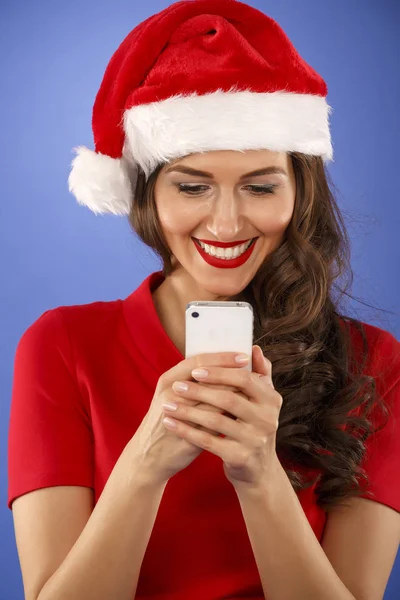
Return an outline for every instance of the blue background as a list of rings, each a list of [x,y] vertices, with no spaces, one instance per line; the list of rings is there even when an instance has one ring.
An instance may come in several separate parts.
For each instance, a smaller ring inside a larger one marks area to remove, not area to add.
[[[92,148],[91,109],[106,66],[122,39],[141,21],[166,7],[169,1],[72,0],[68,2],[0,0],[1,122],[0,284],[0,411],[0,489],[1,495],[0,600],[24,599],[11,512],[7,507],[7,441],[14,354],[23,331],[48,308],[127,297],[151,271],[161,268],[159,261],[131,232],[126,219],[111,215],[97,216],[78,205],[66,186],[74,146],[82,144]],[[348,305],[349,314],[388,330],[399,339],[399,217],[398,141],[400,137],[398,57],[400,53],[400,3],[396,0],[375,0],[322,2],[318,0],[249,1],[279,22],[301,54],[328,81],[328,101],[334,110],[331,120],[335,160],[329,167],[352,240],[353,294],[363,302],[390,312],[382,312],[353,300]],[[398,598],[400,588],[400,560],[398,555],[384,599]]]

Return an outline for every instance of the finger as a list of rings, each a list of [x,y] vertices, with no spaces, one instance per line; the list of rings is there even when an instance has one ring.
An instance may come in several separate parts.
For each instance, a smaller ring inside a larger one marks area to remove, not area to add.
[[[237,419],[232,414],[221,409],[209,403],[205,403],[190,399],[181,397],[179,399],[180,403],[190,406],[198,407],[199,409],[211,412],[217,412],[231,419]],[[199,429],[203,429],[209,433],[215,435],[219,435],[219,434],[211,430],[204,428],[197,424],[191,423],[191,425]],[[176,403],[176,397],[171,399]],[[215,385],[215,390],[217,387]]]
[[[219,353],[209,353],[199,354],[188,358],[182,361],[161,375],[158,381],[158,385],[163,389],[169,387],[176,380],[192,380],[191,370],[205,365],[216,366],[220,366],[226,368],[233,368],[244,367],[246,363],[239,364],[235,361],[235,357],[240,353],[228,352],[223,352]],[[229,382],[224,384],[229,386]]]
[[[222,410],[216,406],[209,403],[204,403],[194,399],[190,398],[186,398],[180,397],[179,401],[190,406],[196,406],[203,410],[206,410],[212,412],[218,412],[231,419],[237,418],[230,413]],[[237,389],[230,386],[213,385],[202,383],[197,383],[198,386],[202,386],[214,389],[222,389],[231,390],[235,391]],[[204,430],[212,435],[219,435],[218,433],[193,423],[189,423],[195,428]],[[176,398],[171,398],[172,402],[176,400]],[[171,390],[171,391],[173,395],[173,390]]]
[[[243,427],[243,424],[235,420],[230,419],[218,413],[214,413],[200,409],[196,407],[191,407],[183,404],[179,404],[177,409],[173,411],[164,409],[165,415],[170,418],[189,423],[197,424],[210,431],[225,435],[238,441],[246,442],[248,437],[246,434],[247,429]]]
[[[205,408],[203,409],[214,411],[219,411],[218,407],[213,406],[208,403],[204,404],[200,401],[195,399],[186,397],[180,399],[187,404],[193,406],[200,406]],[[224,390],[238,392],[239,390],[233,386],[223,385],[214,384],[214,385],[208,383],[196,382],[197,386],[202,386],[208,389],[219,390]],[[194,380],[190,381],[184,381],[187,385],[194,382]]]
[[[204,431],[209,434],[214,436],[218,436],[220,435],[218,432],[208,429],[207,428],[195,423],[191,422],[187,423],[196,429],[198,429]]]
[[[260,347],[261,346],[253,345],[252,350],[252,371],[263,376],[271,374],[268,371],[268,364]]]
[[[265,377],[267,382],[275,389],[272,378],[272,363],[265,356],[260,346],[253,346],[252,361],[252,371],[257,374],[261,377]]]
[[[194,382],[185,382],[189,389],[183,391],[178,389],[180,382],[174,382],[172,388],[177,400],[186,399],[194,400],[201,403],[210,404],[217,409],[214,411],[205,411],[217,413],[220,412],[229,413],[234,418],[238,418],[244,422],[249,423],[255,421],[255,409],[254,404],[250,403],[247,398],[244,398],[238,394],[230,391],[220,390],[216,393],[211,387],[201,386]],[[191,408],[184,401],[183,408]],[[210,419],[214,418],[211,415]]]
[[[175,425],[172,427],[163,421],[164,426],[172,433],[194,445],[215,455],[220,457],[226,463],[233,463],[239,453],[240,446],[236,441],[227,437],[221,437],[218,435],[212,435],[206,431],[189,426],[186,422],[174,419],[170,417]]]
[[[213,366],[207,366],[206,370],[206,375],[203,376],[192,370],[192,375],[196,381],[202,382],[206,381],[212,384],[232,384],[239,389],[241,393],[258,403],[270,402],[273,398],[281,396],[273,388],[270,384],[268,377],[261,377],[255,373],[251,373],[247,370],[241,369],[229,369]]]

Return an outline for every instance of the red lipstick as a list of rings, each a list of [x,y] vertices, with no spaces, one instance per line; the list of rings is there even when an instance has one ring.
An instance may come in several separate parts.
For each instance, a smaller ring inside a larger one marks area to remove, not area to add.
[[[195,247],[196,247],[200,255],[204,260],[206,262],[212,266],[225,269],[228,268],[235,268],[239,267],[245,263],[250,257],[253,252],[256,242],[257,238],[255,238],[247,249],[243,254],[236,258],[230,259],[223,259],[207,254],[200,245],[193,237]]]
[[[211,245],[222,248],[227,248],[232,247],[243,244],[249,242],[251,238],[247,238],[249,239],[234,241],[236,242],[230,242],[226,243],[215,241],[200,239],[198,240],[203,243]],[[198,238],[194,238],[192,239],[196,239]]]

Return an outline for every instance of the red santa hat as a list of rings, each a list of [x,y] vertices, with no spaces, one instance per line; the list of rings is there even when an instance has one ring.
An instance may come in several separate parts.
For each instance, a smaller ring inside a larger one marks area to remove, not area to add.
[[[94,103],[92,123],[95,146],[94,151],[82,146],[76,148],[69,179],[69,188],[79,203],[98,213],[128,214],[133,200],[138,164],[148,177],[159,164],[193,153],[215,150],[235,150],[266,149],[320,156],[327,162],[333,155],[329,125],[330,106],[326,102],[327,85],[320,75],[302,59],[283,30],[273,19],[256,9],[236,0],[186,0],[175,3],[141,23],[127,35],[110,60]]]

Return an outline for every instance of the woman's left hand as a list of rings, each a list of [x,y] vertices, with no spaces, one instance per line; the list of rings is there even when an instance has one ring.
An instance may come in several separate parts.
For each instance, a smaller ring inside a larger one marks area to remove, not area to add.
[[[169,431],[193,444],[218,456],[223,460],[225,474],[234,487],[257,486],[265,483],[271,470],[276,467],[278,460],[276,453],[276,433],[278,428],[282,397],[273,387],[271,362],[266,359],[258,346],[252,346],[252,372],[239,366],[238,368],[204,367],[208,372],[208,377],[198,377],[192,371],[192,377],[204,383],[232,386],[238,391],[221,390],[191,381],[184,381],[189,390],[181,392],[177,391],[175,382],[172,386],[177,398],[177,410],[169,410],[164,406],[165,415],[175,423],[174,428],[164,422]],[[206,410],[179,402],[179,397],[213,405],[232,416]],[[200,425],[227,437],[223,438],[191,426],[188,422]]]

